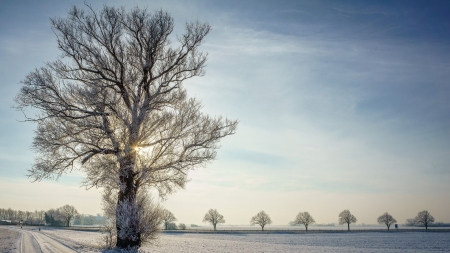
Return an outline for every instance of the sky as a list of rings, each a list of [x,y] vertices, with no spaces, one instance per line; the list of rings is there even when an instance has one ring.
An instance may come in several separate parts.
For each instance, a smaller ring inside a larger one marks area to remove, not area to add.
[[[437,221],[450,222],[450,15],[450,1],[188,1],[87,1],[98,10],[105,4],[129,8],[146,6],[150,12],[161,9],[170,13],[175,19],[175,34],[182,34],[185,21],[207,21],[213,28],[200,49],[209,54],[205,76],[192,79],[185,83],[188,94],[202,101],[204,113],[240,120],[236,134],[223,139],[215,161],[190,173],[186,188],[179,190],[161,203],[183,223],[203,225],[202,220],[208,209],[215,208],[224,216],[227,224],[248,224],[252,216],[263,210],[271,216],[274,225],[287,225],[301,211],[308,211],[318,223],[337,223],[339,212],[348,208],[358,219],[358,223],[375,224],[378,216],[388,211],[400,224],[423,210],[429,210]],[[83,6],[83,1],[45,1],[0,1],[0,207],[27,210],[46,210],[68,204],[74,205],[80,213],[94,214],[101,213],[100,196],[101,189],[86,189],[80,186],[84,175],[76,170],[56,181],[46,180],[36,183],[26,176],[36,155],[30,149],[36,125],[23,122],[23,114],[13,109],[15,97],[26,74],[60,56],[49,19],[53,17],[64,17],[72,5]]]

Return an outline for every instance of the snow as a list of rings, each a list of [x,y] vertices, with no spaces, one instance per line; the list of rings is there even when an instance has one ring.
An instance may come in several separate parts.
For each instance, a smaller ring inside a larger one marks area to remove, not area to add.
[[[152,252],[217,252],[221,253],[228,252],[310,252],[316,253],[335,252],[339,253],[350,252],[360,252],[364,253],[375,252],[450,252],[450,233],[444,232],[393,232],[389,233],[383,232],[364,232],[362,233],[326,233],[304,234],[193,234],[189,233],[183,234],[164,234],[159,240],[156,246],[146,246],[142,248]]]
[[[8,230],[8,229],[4,227],[0,227],[0,252],[7,253],[20,252],[20,243],[19,245],[20,234],[17,232]]]
[[[53,228],[44,228],[42,232],[52,237],[62,240],[67,241],[72,244],[85,246],[93,248],[100,248],[103,241],[103,234],[99,232],[91,232],[85,231],[69,230]]]
[[[164,252],[168,253],[177,252],[197,253],[202,252],[216,252],[220,253],[231,252],[301,252],[322,253],[335,252],[339,253],[352,252],[370,253],[375,252],[386,252],[390,253],[405,252],[419,253],[424,252],[450,252],[450,232],[421,232],[394,231],[390,232],[354,232],[350,233],[342,232],[301,233],[297,234],[279,233],[269,233],[265,234],[253,233],[218,234],[212,233],[162,233],[153,244],[144,245],[141,250],[145,252]],[[100,245],[103,235],[99,232],[93,232],[46,228],[39,232],[34,229],[27,229],[23,231],[11,229],[8,235],[0,226],[0,252],[20,252],[15,250],[18,233],[31,233],[40,245],[48,244],[52,247],[66,247],[59,252],[71,252],[75,250],[79,252],[102,252]]]

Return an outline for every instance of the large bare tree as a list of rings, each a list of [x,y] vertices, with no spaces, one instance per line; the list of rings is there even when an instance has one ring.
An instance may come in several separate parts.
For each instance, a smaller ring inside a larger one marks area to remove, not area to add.
[[[431,215],[429,211],[425,210],[420,212],[419,212],[415,218],[416,224],[423,224],[425,227],[427,231],[429,224],[433,223],[435,220],[433,216]]]
[[[349,210],[345,210],[341,212],[338,217],[339,217],[339,223],[340,225],[347,224],[348,226],[348,232],[350,229],[350,225],[351,223],[355,223],[357,222],[357,218],[354,215],[353,216]]]
[[[214,232],[216,229],[216,225],[219,223],[225,223],[225,220],[223,216],[215,209],[210,209],[205,215],[203,219],[203,222],[208,222],[212,224],[214,228]]]
[[[384,214],[379,217],[378,216],[377,222],[380,224],[384,224],[386,225],[388,230],[389,230],[391,225],[397,222],[395,218],[393,218],[393,216],[386,212]]]
[[[58,47],[62,53],[60,58],[28,74],[23,81],[23,86],[16,99],[18,109],[35,108],[39,112],[32,116],[27,116],[28,120],[38,123],[32,147],[39,155],[30,171],[30,176],[36,180],[47,178],[56,178],[75,169],[83,170],[87,176],[85,183],[87,187],[112,187],[116,189],[117,199],[116,214],[117,248],[138,248],[141,244],[138,215],[137,192],[152,187],[157,189],[162,198],[186,184],[188,171],[199,166],[203,166],[215,158],[219,142],[222,138],[235,132],[237,122],[219,117],[211,117],[201,113],[201,103],[192,98],[188,98],[182,82],[190,78],[203,75],[207,56],[198,49],[210,29],[209,24],[200,22],[186,23],[185,32],[172,43],[169,37],[174,29],[173,17],[161,10],[151,14],[145,9],[134,8],[130,12],[124,9],[105,6],[97,11],[88,5],[85,10],[75,7],[70,10],[67,17],[51,19],[52,28],[57,38]],[[122,215],[126,216],[127,222],[121,223]]]
[[[263,232],[265,226],[271,224],[272,222],[268,214],[267,214],[263,211],[262,211],[258,213],[258,214],[251,218],[250,224],[253,226],[253,225],[257,224],[261,226]]]
[[[308,230],[308,226],[315,223],[315,221],[311,215],[307,212],[299,212],[295,219],[294,224],[303,224],[305,227],[306,231]]]

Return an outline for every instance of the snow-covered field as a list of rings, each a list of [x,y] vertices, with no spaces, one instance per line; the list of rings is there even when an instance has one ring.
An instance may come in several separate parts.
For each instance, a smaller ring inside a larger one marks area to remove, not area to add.
[[[316,253],[335,252],[339,253],[350,252],[359,252],[363,253],[374,252],[450,252],[450,232],[365,232],[343,233],[330,232],[332,233],[309,233],[291,234],[281,233],[265,234],[251,233],[229,234],[199,233],[161,233],[159,239],[148,245],[144,245],[141,249],[146,252],[185,252],[189,253],[212,252],[222,253],[227,252],[311,252]],[[102,252],[100,246],[103,235],[99,232],[92,232],[45,228],[38,232],[34,229],[25,232],[41,233],[79,252]],[[12,239],[8,241],[12,251],[6,251],[4,247],[2,252],[21,252],[13,250],[14,244],[12,240],[18,236],[11,230],[13,234],[9,235],[1,230],[0,246],[5,236]]]
[[[145,249],[151,252],[250,252],[312,252],[316,253],[335,252],[359,252],[363,253],[374,252],[450,252],[450,233],[426,232],[403,232],[393,233],[371,232],[365,232],[363,233],[331,233],[309,234],[200,234],[166,234],[162,235],[155,246],[146,246]]]
[[[20,244],[19,243],[20,234],[19,233],[15,231],[11,231],[5,228],[1,227],[0,228],[0,252],[5,253],[10,253],[17,252],[19,249]]]
[[[335,252],[360,252],[364,253],[375,252],[450,252],[450,233],[446,232],[393,232],[389,233],[383,232],[365,232],[361,233],[325,233],[303,234],[207,234],[185,233],[162,233],[157,241],[150,245],[145,245],[142,249],[148,252],[217,252],[219,253],[226,252],[312,252],[316,253]],[[98,245],[101,240],[101,234],[98,232],[89,232],[52,229],[44,231],[45,233],[59,238],[73,241],[79,244]]]

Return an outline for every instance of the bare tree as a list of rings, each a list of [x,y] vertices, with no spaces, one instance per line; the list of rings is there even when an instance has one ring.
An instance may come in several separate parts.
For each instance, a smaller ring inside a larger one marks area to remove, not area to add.
[[[357,221],[356,217],[355,216],[351,214],[349,210],[343,210],[339,215],[339,223],[340,225],[347,224],[348,226],[348,232],[350,229],[350,224],[352,223],[356,223]]]
[[[203,222],[208,222],[212,224],[214,228],[214,232],[216,229],[216,225],[219,223],[225,223],[225,221],[223,215],[219,214],[217,210],[215,209],[210,209],[205,215],[203,219]]]
[[[433,223],[435,220],[433,216],[431,215],[429,211],[425,210],[420,212],[419,212],[415,218],[416,224],[423,224],[425,227],[427,231],[429,224]]]
[[[252,217],[250,223],[252,226],[256,224],[260,225],[262,229],[262,231],[264,231],[264,227],[267,225],[271,224],[272,222],[268,214],[267,215],[264,211],[260,211],[256,216]]]
[[[78,214],[78,212],[74,206],[68,205],[66,205],[58,209],[59,212],[62,218],[65,222],[66,226],[68,227],[70,226],[70,222],[74,216]]]
[[[10,208],[8,208],[6,212],[7,216],[10,221],[15,221],[15,211]]]
[[[305,227],[306,231],[308,230],[308,226],[315,223],[315,221],[311,215],[307,212],[299,212],[295,219],[294,224],[303,224]]]
[[[410,218],[406,220],[405,223],[406,226],[415,226],[417,222],[416,221],[414,218]]]
[[[186,225],[184,223],[180,223],[178,226],[179,229],[182,230],[186,230]]]
[[[174,213],[172,213],[166,209],[165,208],[162,212],[162,216],[161,218],[164,224],[165,230],[168,230],[169,226],[169,224],[173,222],[173,221],[177,221],[177,220],[173,214]]]
[[[174,28],[173,18],[169,14],[160,10],[150,15],[146,9],[133,8],[130,12],[124,9],[105,6],[99,12],[87,5],[87,11],[73,6],[66,18],[51,18],[52,29],[57,37],[58,48],[62,51],[61,58],[28,74],[23,81],[23,87],[16,98],[17,108],[22,111],[31,106],[39,111],[35,116],[27,116],[27,120],[37,122],[37,127],[32,147],[39,154],[28,175],[36,180],[58,177],[77,168],[84,171],[87,176],[84,185],[88,187],[113,187],[117,193],[116,222],[132,217],[125,228],[116,223],[118,248],[138,248],[141,244],[137,203],[138,191],[151,187],[158,190],[162,198],[184,186],[187,180],[187,173],[194,168],[205,165],[216,157],[216,150],[221,139],[236,132],[237,121],[201,114],[201,103],[188,96],[181,83],[190,78],[203,75],[207,55],[199,51],[199,47],[210,30],[209,24],[197,22],[186,24],[185,33],[177,38],[175,45],[168,39]]]
[[[23,222],[24,218],[25,220],[26,215],[24,214],[27,214],[23,211],[19,210],[17,213],[17,217],[20,222]]]
[[[391,215],[386,212],[384,214],[379,217],[378,216],[377,222],[380,224],[384,224],[386,225],[388,230],[389,230],[391,225],[397,222],[397,220]]]

